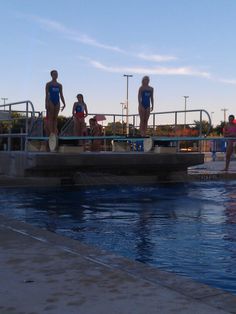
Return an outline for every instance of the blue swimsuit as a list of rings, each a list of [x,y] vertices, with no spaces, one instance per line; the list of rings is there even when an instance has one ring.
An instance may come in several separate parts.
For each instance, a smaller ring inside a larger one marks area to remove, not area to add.
[[[55,106],[60,104],[60,98],[59,93],[60,95],[60,89],[59,85],[54,85],[50,84],[49,87],[49,99]]]
[[[84,112],[84,104],[82,103],[77,103],[76,108],[75,109],[76,113],[80,113]]]
[[[141,102],[142,106],[146,109],[150,107],[150,97],[151,99],[152,91],[150,90],[143,90],[141,93]]]
[[[76,115],[76,117],[81,118],[79,119],[84,118],[85,105],[86,104],[77,102],[76,105],[75,109]]]

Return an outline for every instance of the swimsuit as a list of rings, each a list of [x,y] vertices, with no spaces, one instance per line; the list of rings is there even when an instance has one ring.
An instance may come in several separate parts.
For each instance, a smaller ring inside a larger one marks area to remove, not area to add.
[[[76,117],[81,118],[79,119],[84,118],[84,114],[85,106],[83,103],[79,103],[77,102],[75,109],[76,113]]]
[[[152,91],[150,90],[145,90],[141,91],[141,102],[142,106],[146,109],[150,107],[150,100],[152,93]]]
[[[59,85],[54,85],[50,84],[49,87],[49,99],[55,106],[60,104],[60,99],[59,97],[60,89]]]
[[[236,128],[236,124],[234,125],[227,126],[227,132],[232,133],[230,134],[235,134],[235,135],[231,135],[226,137],[236,137]],[[232,139],[231,140],[227,140],[227,143],[230,144],[230,143],[234,145],[236,144],[236,140]]]

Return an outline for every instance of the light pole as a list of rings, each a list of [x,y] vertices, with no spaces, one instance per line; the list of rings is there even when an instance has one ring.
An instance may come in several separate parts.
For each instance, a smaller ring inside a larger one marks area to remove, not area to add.
[[[226,122],[226,112],[229,110],[225,108],[224,108],[220,110],[224,112],[224,122]]]
[[[186,114],[187,102],[187,98],[188,100],[189,96],[183,96],[185,100],[185,103],[184,112],[185,110],[184,115],[184,128],[185,130],[186,122]]]
[[[122,134],[124,134],[124,120],[123,122],[124,114],[124,109],[126,109],[125,102],[122,102],[120,103],[122,107]]]
[[[120,102],[120,103],[122,107],[122,122],[123,124],[123,119],[125,106],[125,102]]]
[[[126,97],[126,134],[128,137],[129,133],[129,119],[128,115],[129,111],[129,105],[128,101],[129,91],[129,78],[133,77],[133,75],[125,74],[122,76],[126,77],[127,81]]]
[[[214,112],[211,112],[211,122],[213,126],[213,116]]]
[[[9,99],[5,97],[2,97],[1,100],[3,100],[4,110],[5,110],[6,99],[7,100]]]

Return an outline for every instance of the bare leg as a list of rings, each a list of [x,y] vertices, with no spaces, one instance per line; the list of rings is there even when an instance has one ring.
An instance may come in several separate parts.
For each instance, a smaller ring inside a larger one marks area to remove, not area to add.
[[[145,107],[139,106],[140,123],[140,132],[142,137],[146,136],[148,121],[150,114],[150,108],[145,108],[147,109],[143,108]]]
[[[76,118],[74,116],[73,122],[74,120],[74,126],[73,130],[74,136],[78,136],[78,122]]]
[[[53,103],[49,102],[48,117],[48,126],[49,134],[53,133],[56,134],[57,134],[57,119],[60,108],[60,106],[58,105],[55,106]]]
[[[145,109],[141,106],[139,106],[140,123],[140,133],[142,137],[145,136]]]
[[[77,136],[83,136],[84,134],[84,126],[85,124],[84,119],[76,119],[75,117],[74,122],[74,134]],[[79,140],[78,144],[81,145],[85,144],[84,143],[84,141]]]
[[[57,135],[58,133],[57,124],[57,120],[60,109],[60,106],[58,105],[56,106],[54,106],[53,122],[53,133]]]
[[[228,141],[226,152],[226,162],[224,171],[228,171],[230,162],[230,160],[233,150],[233,143],[229,142]]]
[[[150,112],[150,108],[146,108],[148,109],[145,109],[144,122],[144,129],[145,137],[147,133],[148,119],[149,121]]]

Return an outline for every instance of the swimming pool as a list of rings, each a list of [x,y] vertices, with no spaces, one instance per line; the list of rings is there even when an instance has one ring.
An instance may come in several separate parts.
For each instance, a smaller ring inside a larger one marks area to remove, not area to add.
[[[168,184],[162,185],[141,187],[129,186],[121,187],[71,188],[5,189],[1,188],[0,201],[0,213],[73,238],[99,247],[162,269],[191,277],[195,280],[236,293],[236,181],[226,182],[207,182]]]

